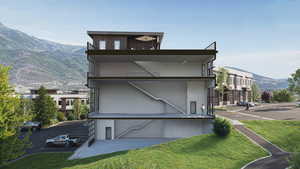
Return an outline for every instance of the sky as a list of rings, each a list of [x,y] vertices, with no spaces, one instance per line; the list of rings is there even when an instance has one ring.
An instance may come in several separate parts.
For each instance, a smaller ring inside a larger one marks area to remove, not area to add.
[[[201,49],[216,41],[218,52],[216,66],[233,66],[262,75],[274,78],[286,78],[298,68],[300,68],[300,0],[179,0],[74,0],[0,0],[0,22],[7,26],[24,32],[36,37],[67,44],[85,45],[89,39],[86,33],[87,30],[128,31],[150,31],[165,32],[162,49]]]

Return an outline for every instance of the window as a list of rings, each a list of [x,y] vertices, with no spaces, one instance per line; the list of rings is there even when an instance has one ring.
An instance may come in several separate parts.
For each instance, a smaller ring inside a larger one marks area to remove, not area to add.
[[[115,40],[114,43],[114,49],[116,50],[120,50],[120,40]]]
[[[59,105],[62,105],[62,101],[60,99],[58,102]]]
[[[105,50],[106,48],[106,41],[104,40],[100,40],[99,43],[99,49],[101,50]]]

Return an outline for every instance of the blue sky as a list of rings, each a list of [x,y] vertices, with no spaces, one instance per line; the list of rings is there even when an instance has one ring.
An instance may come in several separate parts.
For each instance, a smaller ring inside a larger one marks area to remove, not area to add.
[[[86,30],[140,31],[158,31],[165,32],[163,44],[162,48],[191,48],[195,49],[200,48],[204,48],[212,42],[217,41],[219,51],[217,61],[217,65],[222,65],[233,66],[248,70],[256,73],[276,78],[286,78],[300,66],[300,0],[184,0],[180,1],[162,0],[118,0],[85,0],[0,0],[0,22],[8,26],[22,31],[34,36],[41,38],[63,43],[85,45],[88,38],[86,34]]]

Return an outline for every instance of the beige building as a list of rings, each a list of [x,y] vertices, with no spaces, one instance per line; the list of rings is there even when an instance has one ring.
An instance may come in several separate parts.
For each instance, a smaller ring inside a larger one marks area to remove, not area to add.
[[[236,70],[231,68],[225,67],[225,68],[228,72],[228,83],[225,87],[225,89],[223,97],[222,96],[218,91],[219,90],[215,90],[214,97],[214,105],[231,105],[236,104],[240,102],[251,102],[252,100],[251,86],[254,83],[253,74],[247,72],[241,71]],[[214,70],[216,71],[214,72],[218,72],[218,68]]]

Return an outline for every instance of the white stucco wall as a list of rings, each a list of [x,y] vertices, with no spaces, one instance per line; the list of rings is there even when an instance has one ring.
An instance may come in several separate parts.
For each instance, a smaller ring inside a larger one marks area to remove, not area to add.
[[[200,62],[187,63],[169,62],[143,62],[139,61],[139,62],[132,63],[134,62],[109,62],[99,63],[101,62],[96,63],[95,75],[100,76],[151,76],[147,71],[151,72],[152,73],[156,76],[201,76],[202,70],[202,63]]]
[[[114,127],[115,123],[114,125],[114,120],[96,120],[95,136],[96,139],[99,140],[104,140],[105,138],[105,127],[111,127],[112,129],[112,139],[114,139],[115,133]]]
[[[177,120],[173,119],[169,119],[165,120],[154,120],[145,127],[143,129],[137,130],[132,131],[125,135],[120,138],[142,138],[153,137],[174,138],[181,138],[210,133],[212,132],[212,125],[211,120],[200,119],[196,120],[181,119]],[[116,126],[115,130],[116,136],[123,132],[124,131],[131,125],[128,124],[141,124],[146,120],[116,120],[115,122]]]
[[[164,102],[157,101],[144,94],[135,88],[130,85],[126,82],[121,82],[117,83],[111,82],[103,82],[98,85],[99,91],[99,111],[102,113],[152,113],[177,113],[179,112],[163,103]],[[140,82],[133,82],[140,87],[146,90],[156,97],[160,97],[165,99],[179,107],[184,110],[186,110],[186,82],[170,81],[158,82],[160,81],[150,81]]]
[[[196,101],[196,108],[197,114],[201,114],[202,113],[201,108],[203,103],[205,107],[205,112],[207,109],[207,85],[205,81],[190,81],[188,82],[187,83],[187,103],[185,104],[189,105],[187,107],[187,112],[190,113],[190,102],[192,101]]]

